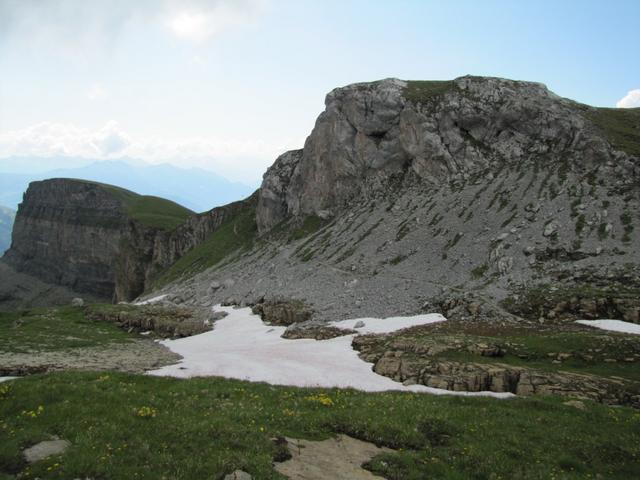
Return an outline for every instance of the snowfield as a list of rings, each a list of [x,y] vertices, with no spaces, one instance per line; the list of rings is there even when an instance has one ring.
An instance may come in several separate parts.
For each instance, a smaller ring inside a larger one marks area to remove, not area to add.
[[[184,358],[179,363],[148,372],[150,375],[186,378],[198,376],[216,376],[281,385],[307,387],[328,387],[351,388],[372,392],[393,390],[442,394],[504,398],[514,396],[509,393],[479,392],[455,392],[418,385],[407,386],[373,372],[372,365],[361,360],[351,346],[353,334],[327,340],[299,339],[292,340],[280,338],[286,327],[268,326],[248,308],[238,309],[216,306],[214,310],[221,310],[229,313],[226,317],[215,322],[214,330],[178,340],[166,340],[161,343]],[[340,328],[352,328],[361,320],[365,325],[357,330],[363,333],[386,333],[412,326],[444,321],[444,317],[436,314],[408,317],[396,317],[385,319],[364,318],[331,323]]]
[[[634,323],[617,320],[605,319],[599,320],[577,320],[576,323],[592,327],[615,332],[634,334],[640,334],[640,325]]]

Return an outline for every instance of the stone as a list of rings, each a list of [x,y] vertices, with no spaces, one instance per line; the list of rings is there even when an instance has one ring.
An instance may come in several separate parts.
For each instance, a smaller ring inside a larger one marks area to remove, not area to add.
[[[362,465],[378,455],[395,452],[389,448],[379,447],[373,444],[352,438],[342,434],[340,434],[334,438],[320,441],[286,438],[291,456],[289,460],[274,465],[275,470],[291,480],[335,480],[339,479],[360,480],[372,480],[381,478],[362,468]]]
[[[554,221],[553,221],[549,223],[544,227],[543,236],[545,237],[549,237],[557,233],[558,229],[558,223]]]
[[[60,439],[55,439],[53,440],[43,441],[28,448],[23,451],[23,456],[28,463],[32,464],[45,459],[51,456],[63,454],[72,444],[66,440]]]
[[[82,298],[76,297],[77,298],[73,298],[71,302],[71,306],[76,307],[80,307],[84,306],[84,301]]]
[[[273,300],[267,300],[252,307],[253,313],[260,315],[263,321],[275,325],[289,326],[293,324],[306,322],[311,319],[313,312],[304,302],[296,300],[285,300],[275,299]]]
[[[365,323],[361,320],[360,320],[355,323],[353,328],[356,329],[362,328],[365,327]]]
[[[563,405],[569,406],[581,410],[585,411],[587,410],[586,406],[583,401],[575,400],[568,400],[570,401],[563,402]]]
[[[230,474],[225,475],[224,480],[252,480],[253,477],[249,474],[248,473],[241,470],[236,470]]]

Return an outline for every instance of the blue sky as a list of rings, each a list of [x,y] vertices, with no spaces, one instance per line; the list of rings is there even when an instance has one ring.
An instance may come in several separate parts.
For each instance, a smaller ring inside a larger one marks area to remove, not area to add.
[[[323,105],[324,95],[336,86],[393,76],[406,79],[449,79],[465,74],[486,75],[540,81],[560,95],[597,106],[612,106],[640,86],[640,1],[479,1],[188,0],[180,1],[164,0],[0,0],[0,158],[19,154],[51,157],[52,168],[65,166],[64,156],[103,158],[130,156],[156,163],[167,161],[178,165],[205,167],[234,179],[256,182],[279,152],[301,147]],[[633,93],[624,105],[633,106]]]

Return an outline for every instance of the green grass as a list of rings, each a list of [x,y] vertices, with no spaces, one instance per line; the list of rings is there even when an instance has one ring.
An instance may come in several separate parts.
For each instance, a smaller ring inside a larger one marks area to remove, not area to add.
[[[471,274],[472,278],[477,279],[482,278],[488,270],[489,266],[485,263],[471,270]]]
[[[194,214],[194,212],[176,203],[169,200],[154,196],[140,195],[130,191],[114,186],[101,184],[102,187],[114,196],[121,201],[127,213],[132,219],[136,220],[145,225],[164,230],[171,230],[175,228],[185,221],[188,217]]]
[[[602,129],[610,143],[616,148],[631,155],[640,156],[640,108],[592,108],[587,110],[587,117]]]
[[[129,341],[131,336],[114,325],[94,322],[86,319],[82,309],[75,307],[64,307],[53,309],[37,309],[14,312],[0,312],[0,352],[13,353],[28,353],[34,351],[55,351],[73,348],[98,346],[115,343],[123,343]]]
[[[408,81],[404,92],[405,98],[415,103],[425,103],[433,98],[453,90],[456,88],[454,81]]]
[[[202,243],[187,253],[164,272],[153,282],[155,289],[159,287],[186,275],[193,275],[219,263],[237,250],[249,248],[253,243],[257,235],[257,228],[255,220],[255,213],[257,197],[254,195],[248,199],[231,205],[233,211],[220,227],[216,230]]]
[[[322,227],[326,225],[326,221],[317,216],[313,215],[309,215],[304,218],[301,224],[297,227],[290,233],[288,241],[290,242],[302,239],[319,231]]]
[[[604,332],[565,332],[556,333],[542,332],[538,334],[512,332],[504,332],[498,336],[475,336],[464,335],[460,337],[466,340],[474,340],[481,343],[493,343],[503,346],[507,353],[501,357],[483,357],[459,350],[440,353],[437,357],[464,362],[497,363],[552,372],[562,371],[606,377],[619,377],[635,382],[640,382],[640,371],[637,358],[635,362],[625,362],[625,358],[632,357],[640,353],[640,339],[626,336],[611,336]],[[572,356],[559,363],[554,363],[561,352]],[[616,362],[608,362],[604,359],[614,359]],[[636,390],[640,388],[636,383]]]
[[[99,479],[219,479],[236,469],[243,469],[258,479],[283,479],[272,467],[273,459],[280,453],[271,438],[283,436],[321,440],[340,432],[399,451],[374,458],[367,467],[389,479],[578,479],[591,478],[624,479],[640,477],[640,414],[628,408],[610,408],[585,401],[586,411],[563,405],[559,398],[520,398],[502,401],[488,398],[446,397],[406,393],[370,394],[348,390],[318,390],[281,387],[219,379],[182,380],[110,373],[63,373],[32,376],[0,387],[0,472],[26,479],[94,478]],[[53,434],[70,441],[73,446],[63,454],[26,467],[20,449],[44,439]],[[320,395],[332,401],[327,405],[317,401]]]

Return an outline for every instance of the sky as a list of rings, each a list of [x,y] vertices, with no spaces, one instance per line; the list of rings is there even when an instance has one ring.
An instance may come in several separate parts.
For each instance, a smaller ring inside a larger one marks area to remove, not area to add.
[[[46,167],[60,168],[82,159],[133,158],[152,163],[168,162],[183,167],[197,166],[254,185],[279,154],[291,148],[301,148],[323,106],[324,97],[331,89],[351,83],[393,77],[408,79],[449,79],[468,74],[496,76],[541,82],[560,95],[596,106],[640,107],[640,1],[609,0],[605,1],[549,1],[309,0],[0,0],[0,171],[6,158],[18,156],[44,157]]]

